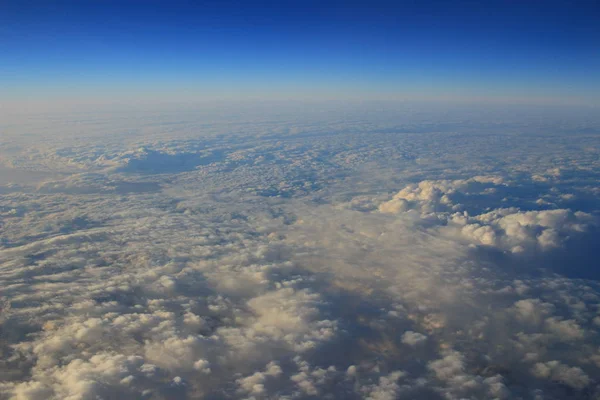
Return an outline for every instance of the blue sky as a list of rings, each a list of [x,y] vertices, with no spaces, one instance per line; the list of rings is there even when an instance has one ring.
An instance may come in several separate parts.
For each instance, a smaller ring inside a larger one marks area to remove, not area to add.
[[[259,97],[394,98],[507,99],[511,101],[529,101],[572,102],[597,105],[600,101],[600,4],[596,1],[392,1],[321,1],[210,1],[0,1],[0,101],[64,98],[166,98]]]

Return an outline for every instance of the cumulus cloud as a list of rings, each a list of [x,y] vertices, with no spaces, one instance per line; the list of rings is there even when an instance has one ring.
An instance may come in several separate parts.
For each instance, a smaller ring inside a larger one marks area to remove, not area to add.
[[[598,139],[578,135],[567,155],[561,135],[549,135],[541,149],[537,132],[524,131],[516,138],[502,127],[459,119],[450,131],[447,125],[412,114],[356,112],[356,123],[333,111],[330,115],[311,114],[303,124],[285,114],[233,123],[213,113],[186,114],[189,124],[174,124],[182,115],[148,116],[153,122],[138,132],[126,117],[115,127],[90,125],[84,134],[85,143],[74,141],[68,122],[56,126],[66,131],[52,139],[42,133],[37,143],[27,143],[13,131],[6,136],[20,151],[0,151],[3,171],[49,171],[31,182],[17,182],[9,176],[0,188],[0,399],[52,399],[343,398],[347,399],[588,398],[599,395],[600,356],[598,352],[600,288],[595,280],[576,275],[595,254],[598,223]],[[559,153],[565,165],[555,165]]]
[[[407,186],[396,194],[391,199],[380,204],[379,212],[395,214],[418,212],[425,221],[434,222],[444,226],[443,231],[450,235],[460,234],[465,239],[477,245],[488,246],[515,253],[538,250],[542,251],[560,247],[570,235],[585,232],[589,227],[597,225],[597,218],[588,213],[562,209],[523,211],[517,208],[501,208],[475,215],[470,214],[468,205],[459,203],[455,198],[470,201],[469,197],[480,197],[490,193],[495,193],[495,186],[508,186],[501,178],[492,176],[479,176],[474,178],[450,181],[425,181]]]
[[[402,336],[402,343],[406,344],[410,346],[414,346],[419,344],[423,342],[427,339],[427,336],[420,333],[411,331],[406,331]]]
[[[570,367],[557,361],[549,361],[545,363],[536,363],[533,367],[533,374],[537,377],[545,379],[548,379],[562,383],[576,389],[582,389],[589,384],[590,380],[581,368],[577,367]]]

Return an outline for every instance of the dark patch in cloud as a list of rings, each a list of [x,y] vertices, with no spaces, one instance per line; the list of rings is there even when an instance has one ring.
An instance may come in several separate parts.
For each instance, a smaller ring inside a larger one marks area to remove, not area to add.
[[[225,152],[221,151],[213,151],[208,154],[194,153],[184,153],[182,152],[173,154],[152,150],[144,149],[125,159],[124,165],[118,168],[117,171],[128,173],[157,174],[179,173],[193,170],[199,166],[208,165],[212,163],[221,162],[226,156]]]

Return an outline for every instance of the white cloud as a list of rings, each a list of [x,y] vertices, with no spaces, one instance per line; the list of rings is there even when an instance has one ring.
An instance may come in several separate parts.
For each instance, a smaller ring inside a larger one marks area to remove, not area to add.
[[[410,346],[414,346],[419,344],[423,342],[427,339],[427,336],[420,333],[411,331],[406,331],[402,336],[402,343],[406,344]]]
[[[0,305],[1,399],[170,398],[416,398],[553,398],[597,396],[600,290],[597,281],[580,277],[597,255],[593,243],[597,236],[599,162],[597,138],[583,135],[570,136],[568,150],[560,133],[541,138],[526,131],[516,137],[507,131],[523,129],[522,120],[499,127],[459,117],[448,132],[448,115],[430,120],[411,112],[369,113],[356,109],[354,123],[334,109],[331,114],[311,113],[301,118],[270,114],[222,118],[212,113],[147,114],[149,124],[141,129],[139,119],[98,120],[98,124],[57,122],[55,137],[44,131],[45,125],[23,120],[22,130],[44,132],[33,142],[10,128],[0,142],[0,173],[17,170],[49,173],[30,181],[16,182],[12,175],[0,182]]]
[[[536,363],[533,367],[533,374],[539,378],[548,379],[562,383],[576,389],[581,389],[585,387],[589,384],[590,380],[581,368],[577,367],[570,367],[557,361],[549,361],[545,363]]]
[[[392,400],[397,398],[401,388],[398,382],[405,374],[401,371],[394,371],[388,375],[380,377],[378,383],[369,387],[363,388],[363,392],[366,392],[366,399],[371,400]]]

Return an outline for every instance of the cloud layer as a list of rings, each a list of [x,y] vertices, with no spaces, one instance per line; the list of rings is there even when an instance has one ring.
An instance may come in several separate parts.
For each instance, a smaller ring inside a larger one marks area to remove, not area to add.
[[[71,125],[66,118],[57,127],[79,126],[52,139],[40,126],[37,142],[27,142],[10,129],[0,145],[1,162],[10,175],[0,183],[0,399],[278,399],[329,398],[362,399],[521,399],[594,398],[600,396],[600,287],[591,267],[597,263],[599,202],[600,142],[594,134],[564,134],[568,127],[547,121],[541,126],[522,121],[499,124],[450,116],[368,113],[363,110],[353,122],[343,114],[263,117],[262,113],[234,123],[234,116],[204,123],[187,114],[186,124],[174,125],[174,116],[168,114],[133,132],[134,120],[120,121],[114,117]],[[49,175],[23,175],[23,170]],[[439,121],[457,119],[448,126]]]

